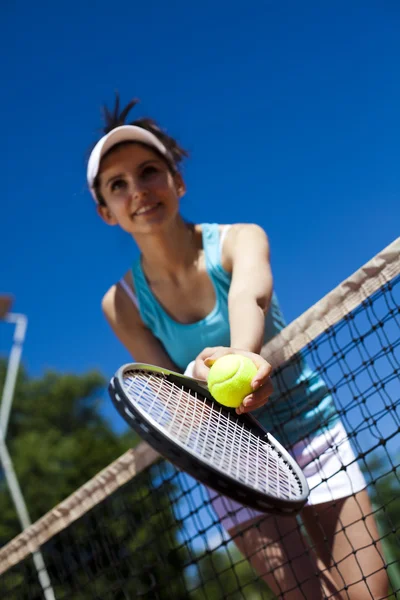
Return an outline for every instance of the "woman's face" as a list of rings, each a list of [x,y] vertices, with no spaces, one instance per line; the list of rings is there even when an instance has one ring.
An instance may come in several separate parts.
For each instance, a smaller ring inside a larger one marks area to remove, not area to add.
[[[123,229],[131,234],[140,233],[146,233],[158,228],[175,216],[178,212],[180,199],[185,191],[183,180],[179,174],[172,174],[166,163],[151,149],[136,143],[127,143],[117,147],[104,157],[101,163],[99,174],[99,191],[107,206],[98,205],[98,211],[102,218],[110,225],[118,225]]]

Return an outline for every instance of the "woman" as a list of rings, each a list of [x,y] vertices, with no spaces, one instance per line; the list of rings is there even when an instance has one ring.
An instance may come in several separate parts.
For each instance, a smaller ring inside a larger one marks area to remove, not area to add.
[[[289,600],[305,597],[314,600],[325,597],[359,600],[384,597],[388,588],[377,532],[364,482],[330,395],[323,381],[298,357],[276,378],[274,394],[270,380],[271,366],[259,355],[263,344],[276,335],[285,325],[273,288],[268,239],[264,231],[255,224],[218,225],[185,223],[179,212],[180,201],[187,190],[178,166],[187,153],[151,120],[143,118],[125,126],[124,121],[135,102],[131,102],[119,115],[118,99],[114,112],[107,112],[105,134],[95,146],[89,158],[87,176],[90,190],[97,204],[98,215],[109,225],[118,226],[132,236],[140,251],[140,257],[119,282],[111,286],[102,300],[103,311],[114,332],[136,361],[153,364],[206,379],[209,368],[220,355],[236,352],[249,356],[259,368],[253,382],[253,392],[238,409],[238,413],[257,409],[256,417],[289,447],[307,476],[311,490],[309,502],[300,514],[311,544],[307,544],[295,518],[264,516],[212,493],[213,505],[223,525],[275,593]]]

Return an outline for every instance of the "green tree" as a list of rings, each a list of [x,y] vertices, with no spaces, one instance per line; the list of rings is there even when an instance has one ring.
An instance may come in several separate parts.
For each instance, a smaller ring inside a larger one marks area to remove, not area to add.
[[[176,519],[172,507],[175,500],[181,493],[176,484],[176,470],[163,460],[131,480],[75,522],[49,540],[41,549],[57,599],[90,600],[123,600],[136,597],[148,600],[195,600],[227,598],[237,599],[270,598],[250,566],[233,547],[197,555],[179,540],[178,531],[185,525]],[[31,518],[35,521],[140,440],[130,430],[122,436],[116,433],[101,413],[101,399],[104,395],[105,380],[98,372],[90,372],[78,375],[49,372],[38,378],[31,378],[22,368],[19,374],[7,438],[7,443]],[[8,600],[42,600],[42,594],[30,556],[0,577],[0,597]],[[4,478],[0,478],[0,545],[4,545],[21,531]],[[6,364],[0,360],[0,384],[4,380]]]
[[[6,442],[33,522],[40,517],[137,442],[137,438],[130,432],[121,436],[117,435],[102,416],[100,410],[105,381],[100,373],[94,371],[80,375],[47,373],[42,377],[32,380],[22,368],[18,378]],[[2,517],[0,524],[0,545],[4,544],[21,530],[4,479],[0,485],[0,513]],[[0,390],[4,381],[6,366],[5,361],[0,361]]]
[[[151,469],[123,486],[116,492],[48,542],[41,548],[57,597],[79,599],[135,597],[138,590],[144,599],[168,598],[166,590],[170,580],[176,600],[186,598],[185,586],[181,575],[185,553],[177,547],[176,533],[180,525],[175,519],[168,498],[168,481],[164,484],[157,497],[151,493],[153,474]],[[119,436],[102,415],[100,409],[105,383],[104,378],[98,372],[90,372],[80,375],[67,375],[50,372],[33,380],[22,368],[19,374],[7,438],[7,443],[32,521],[39,518],[136,443],[138,439],[131,431]],[[0,577],[0,597],[22,600],[26,598],[38,599],[42,597],[31,557]],[[0,480],[0,545],[3,545],[20,532],[20,526],[3,476]],[[2,389],[6,368],[5,361],[0,361],[0,384]],[[162,464],[153,468],[160,470]]]

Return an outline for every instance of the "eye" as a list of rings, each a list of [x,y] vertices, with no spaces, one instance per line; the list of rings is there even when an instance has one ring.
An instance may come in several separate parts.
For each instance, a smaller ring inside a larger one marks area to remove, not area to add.
[[[125,188],[127,184],[125,180],[120,178],[118,179],[116,179],[112,182],[110,187],[112,192],[116,192],[125,189]]]
[[[144,167],[141,173],[141,177],[145,179],[150,177],[159,172],[159,169],[153,165],[148,165]]]

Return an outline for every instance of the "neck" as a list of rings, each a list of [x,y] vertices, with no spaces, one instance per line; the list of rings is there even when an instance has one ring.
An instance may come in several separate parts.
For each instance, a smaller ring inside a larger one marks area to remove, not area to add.
[[[177,280],[191,268],[196,261],[198,254],[198,249],[194,229],[183,221],[182,217],[179,214],[176,219],[161,230],[151,234],[136,235],[135,240],[142,254],[142,265],[148,279],[154,283],[161,282],[167,280]]]

